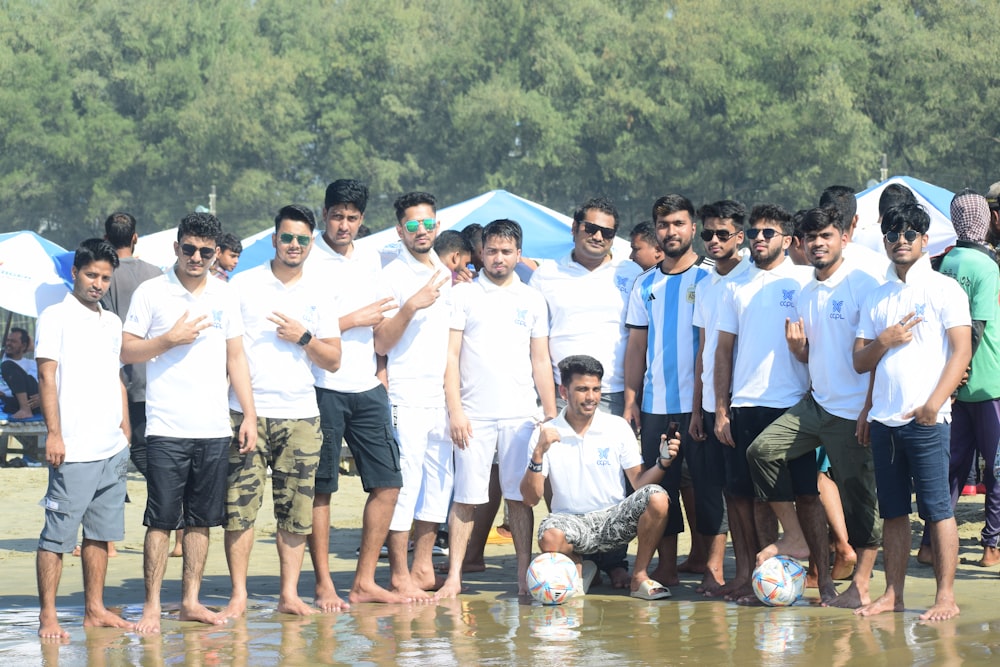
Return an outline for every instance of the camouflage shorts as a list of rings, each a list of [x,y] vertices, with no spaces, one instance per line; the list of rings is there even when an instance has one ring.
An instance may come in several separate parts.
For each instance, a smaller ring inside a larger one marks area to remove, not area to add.
[[[322,439],[320,432],[319,418],[291,419],[257,418],[258,437],[255,450],[241,455],[235,436],[243,419],[242,413],[231,412],[234,437],[229,453],[228,487],[226,501],[226,530],[244,530],[253,526],[262,503],[266,483],[268,466],[272,469],[271,479],[275,517],[278,528],[294,534],[310,534],[312,530],[312,508],[315,491],[315,476],[319,461]]]

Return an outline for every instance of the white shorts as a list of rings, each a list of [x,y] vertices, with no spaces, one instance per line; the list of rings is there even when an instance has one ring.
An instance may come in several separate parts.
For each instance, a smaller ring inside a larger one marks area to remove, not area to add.
[[[414,520],[435,523],[446,522],[454,481],[453,447],[450,435],[450,425],[445,408],[423,408],[392,405],[392,423],[399,446],[402,483],[390,525],[390,531],[409,531]]]
[[[454,502],[477,505],[488,502],[491,467],[495,459],[498,463],[500,483],[503,496],[509,500],[523,500],[519,487],[529,459],[528,443],[536,424],[532,417],[486,421],[470,420],[473,437],[465,449],[455,448],[455,469]]]

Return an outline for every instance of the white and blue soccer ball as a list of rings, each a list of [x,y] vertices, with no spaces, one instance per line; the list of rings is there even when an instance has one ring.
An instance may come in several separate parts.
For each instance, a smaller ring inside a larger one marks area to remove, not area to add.
[[[543,605],[559,605],[577,593],[581,586],[580,577],[575,563],[566,555],[559,553],[543,553],[533,559],[528,568],[526,576],[526,582],[531,596]]]
[[[768,559],[754,570],[751,579],[751,585],[756,596],[764,604],[770,606],[788,606],[793,604],[802,597],[806,578],[806,571],[798,562],[785,556],[778,555]]]

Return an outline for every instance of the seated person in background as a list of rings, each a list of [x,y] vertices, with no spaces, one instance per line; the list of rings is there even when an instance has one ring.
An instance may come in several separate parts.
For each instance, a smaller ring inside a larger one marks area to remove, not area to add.
[[[4,356],[0,369],[2,380],[0,384],[0,397],[3,411],[9,414],[12,419],[26,419],[41,413],[37,377],[37,366],[36,361],[25,356],[31,348],[31,340],[26,329],[15,327],[10,329],[5,341]]]

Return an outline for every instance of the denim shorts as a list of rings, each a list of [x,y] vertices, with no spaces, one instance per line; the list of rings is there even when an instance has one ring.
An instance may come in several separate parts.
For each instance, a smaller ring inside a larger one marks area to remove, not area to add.
[[[916,493],[918,514],[925,521],[940,521],[953,517],[949,481],[950,443],[950,425],[941,423],[930,426],[920,425],[914,420],[904,426],[890,427],[876,421],[871,422],[870,432],[880,514],[884,520],[908,515],[912,512],[911,493]]]

